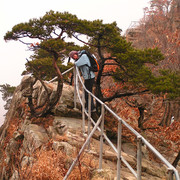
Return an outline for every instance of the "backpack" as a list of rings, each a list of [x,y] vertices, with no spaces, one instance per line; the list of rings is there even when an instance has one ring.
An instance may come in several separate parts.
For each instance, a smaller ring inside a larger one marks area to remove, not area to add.
[[[95,56],[89,52],[85,50],[83,50],[81,51],[79,56],[83,56],[81,55],[86,54],[88,56],[91,66],[90,67],[87,65],[89,67],[90,71],[97,72],[99,71],[99,64]]]

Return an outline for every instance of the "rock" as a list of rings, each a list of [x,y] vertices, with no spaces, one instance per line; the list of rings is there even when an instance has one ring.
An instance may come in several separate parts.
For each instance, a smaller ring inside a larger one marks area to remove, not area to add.
[[[24,90],[29,89],[30,85],[30,84],[35,82],[35,78],[31,77],[33,76],[25,75],[27,76],[23,76],[23,77],[20,84],[20,90],[22,91],[26,91]]]
[[[64,84],[63,87],[62,95],[60,99],[60,103],[67,105],[67,107],[71,108],[72,110],[74,107],[74,87],[70,86],[66,84]]]
[[[131,143],[125,142],[126,143],[122,143],[122,151],[125,152],[130,155],[134,157],[136,157],[136,153],[137,155],[136,151],[137,153],[136,146],[135,145]]]
[[[38,91],[39,93],[37,100],[37,106],[41,106],[44,105],[44,104],[47,100],[48,94],[51,94],[52,93],[52,89],[47,86],[47,83],[46,86],[47,92],[45,89],[42,85],[42,83],[40,87],[39,86],[40,90]]]
[[[17,141],[13,138],[11,138],[5,150],[6,158],[6,163],[8,164],[10,162],[11,158],[12,155],[16,154],[17,150],[18,152],[19,145]]]
[[[60,141],[65,138],[57,132],[53,126],[49,126],[49,128],[47,130],[49,135],[53,140],[58,141]]]
[[[16,168],[16,164],[18,161],[22,168],[26,168],[26,165],[32,165],[35,160],[38,160],[36,153],[41,146],[45,147],[41,150],[45,151],[53,148],[54,152],[58,154],[58,151],[64,151],[64,155],[66,152],[67,158],[62,162],[65,162],[64,167],[69,168],[73,160],[72,155],[78,152],[84,143],[87,137],[82,134],[82,118],[77,119],[77,117],[81,117],[81,111],[79,102],[77,105],[78,110],[74,108],[74,87],[64,84],[62,95],[59,101],[53,111],[55,115],[54,123],[49,126],[50,123],[43,122],[43,127],[39,126],[36,124],[32,124],[30,115],[28,115],[27,102],[28,102],[26,96],[30,95],[30,90],[31,86],[35,81],[35,79],[27,76],[24,76],[21,83],[16,89],[6,118],[6,120],[3,126],[0,130],[0,163],[8,166],[3,166],[0,170],[1,171],[0,178],[9,179],[13,180],[18,178],[18,172]],[[117,154],[104,142],[103,149],[103,170],[99,171],[97,170],[93,171],[93,175],[92,179],[115,179],[116,175],[116,158]],[[164,167],[161,167],[152,161],[148,161],[144,158],[148,157],[148,151],[144,145],[142,148],[143,153],[142,168],[142,179],[148,179],[159,180],[164,178],[165,171]],[[88,169],[92,172],[91,165],[95,162],[96,167],[98,167],[99,153],[100,150],[99,145],[99,141],[100,133],[96,133],[91,140],[90,150],[85,149],[84,155],[88,152],[87,158],[89,158],[91,163]],[[136,146],[122,143],[122,148],[123,150],[122,155],[135,170],[136,168]],[[42,105],[46,101],[47,94],[39,80],[33,86],[34,90],[32,95],[38,105]],[[134,180],[133,174],[125,167],[124,163],[122,163],[121,178],[125,180]],[[45,81],[51,100],[56,95],[57,82],[47,84]],[[19,155],[16,162],[11,161],[14,155]],[[64,117],[57,117],[58,114]],[[37,124],[42,124],[38,120]],[[44,127],[49,127],[46,129],[42,128]],[[87,121],[85,123],[87,126]],[[47,168],[52,168],[51,166]]]
[[[13,136],[16,141],[21,140],[25,139],[24,138],[24,135],[20,133],[17,131],[16,130],[13,134]]]
[[[12,176],[9,180],[18,180],[19,178],[19,174],[17,170],[15,170]]]
[[[70,156],[75,152],[76,148],[72,146],[68,143],[66,142],[62,142],[54,141],[52,146],[55,151],[62,150],[68,155]]]
[[[99,170],[100,169],[96,170],[93,171],[91,180],[103,180],[105,179],[110,180],[114,180],[114,178],[113,173],[111,169],[103,169]]]
[[[158,177],[160,178],[164,176],[165,178],[166,174],[166,170],[167,171],[165,167],[161,167],[161,168],[157,166],[156,165],[156,170],[154,170],[154,165],[149,161],[145,159],[142,159],[142,172],[144,172],[152,176]]]
[[[55,137],[57,133],[53,126],[49,126],[47,130],[49,135],[53,140],[54,138]]]
[[[61,120],[55,118],[53,122],[53,126],[55,130],[56,130],[58,134],[63,135],[67,129],[66,125],[61,122]]]
[[[124,180],[137,180],[137,178],[130,172],[129,172],[128,168],[121,170],[121,179]],[[117,180],[117,177],[115,177],[114,180]],[[142,176],[142,180],[146,180],[143,178]]]
[[[24,132],[26,128],[30,123],[31,125],[31,121],[27,119],[25,119],[24,122],[21,123],[20,130],[22,132]]]
[[[56,107],[53,111],[54,112],[56,116],[69,117],[81,118],[82,114],[81,116],[81,111],[77,110],[79,111],[72,109],[70,109],[66,106],[68,105],[60,105]]]
[[[14,116],[15,118],[15,116],[20,114],[22,117],[23,113],[24,113],[22,108],[19,108],[19,105],[21,105],[23,101],[26,102],[26,99],[23,95],[23,93],[24,92],[20,91],[21,86],[18,86],[15,91],[13,95],[9,109],[6,115],[5,123],[9,123],[7,122],[10,121]]]
[[[29,124],[26,128],[24,132],[24,138],[23,145],[24,149],[27,149],[27,151],[32,152],[43,145],[43,144],[48,142],[49,140],[49,138],[47,134],[45,129],[44,128],[39,126],[35,124]]]
[[[67,134],[68,139],[68,143],[72,145],[73,146],[77,147],[81,147],[83,144],[85,140],[85,139],[81,137],[80,136],[75,134],[68,131]]]
[[[32,157],[24,156],[21,162],[21,167],[22,169],[29,165],[31,166],[34,160],[34,158]]]
[[[77,109],[74,109],[74,87],[71,86],[64,83],[63,85],[63,89],[61,97],[58,104],[54,109],[53,112],[57,115],[55,116],[71,117],[77,117],[75,118],[81,117],[81,111],[78,110],[81,108],[80,103],[77,102],[78,111]]]

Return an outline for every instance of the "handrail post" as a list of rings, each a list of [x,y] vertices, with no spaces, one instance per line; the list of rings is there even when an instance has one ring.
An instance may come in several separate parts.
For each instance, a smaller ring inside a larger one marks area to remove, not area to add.
[[[102,104],[101,107],[101,116],[102,114],[101,123],[101,129],[100,144],[100,148],[99,163],[99,169],[102,169],[102,165],[103,151],[103,140],[104,126],[104,115],[105,111],[104,104]]]
[[[85,133],[85,91],[83,91],[82,94],[82,104],[83,102],[82,107],[82,131],[84,135]]]
[[[170,180],[173,180],[173,173],[174,173],[172,169],[168,169],[168,177],[169,175],[168,179]]]
[[[76,74],[76,67],[75,67],[73,72],[74,74],[74,108],[76,108],[77,98],[77,93],[76,90],[77,92],[76,83],[76,77],[77,79]]]
[[[117,164],[117,180],[120,180],[120,176],[121,162],[121,153],[122,139],[122,122],[123,121],[119,120],[118,125],[118,137],[117,148],[118,152],[117,159],[118,157]]]
[[[91,119],[90,121],[91,117],[91,96],[89,92],[88,95],[88,136],[89,136],[91,129],[90,131],[91,125]],[[89,140],[88,146],[88,150],[90,150],[90,142]]]
[[[87,138],[85,142],[81,148],[79,152],[77,157],[75,159],[71,165],[71,166],[63,179],[64,180],[66,180],[69,176],[72,170],[76,164],[81,155],[84,150],[86,146],[90,140],[92,136],[98,127],[101,121],[101,118],[99,118],[92,130],[88,137]]]
[[[141,180],[141,176],[142,162],[142,140],[140,136],[138,136],[137,139],[137,179],[140,180]]]

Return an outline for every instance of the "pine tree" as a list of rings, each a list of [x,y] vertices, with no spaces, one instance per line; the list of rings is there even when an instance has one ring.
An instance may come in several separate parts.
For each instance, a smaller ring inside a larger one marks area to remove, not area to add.
[[[15,86],[12,86],[8,84],[2,84],[4,85],[0,85],[0,89],[1,87],[0,91],[2,94],[2,99],[7,102],[6,103],[4,106],[4,109],[7,110],[8,110],[10,105],[13,94],[16,88]]]

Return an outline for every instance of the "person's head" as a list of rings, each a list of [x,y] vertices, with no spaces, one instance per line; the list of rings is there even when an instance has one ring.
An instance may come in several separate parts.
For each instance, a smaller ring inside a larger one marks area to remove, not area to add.
[[[79,58],[78,53],[77,51],[72,51],[69,53],[69,57],[75,60],[77,60]]]

